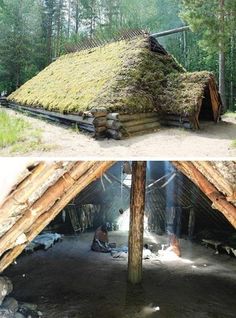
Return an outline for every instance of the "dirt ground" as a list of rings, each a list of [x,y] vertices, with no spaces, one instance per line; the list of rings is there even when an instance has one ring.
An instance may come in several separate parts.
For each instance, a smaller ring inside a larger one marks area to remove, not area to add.
[[[158,131],[150,134],[134,137],[121,141],[117,141],[110,139],[100,140],[96,140],[88,134],[79,131],[79,133],[65,127],[53,124],[17,113],[11,110],[6,110],[13,116],[22,116],[28,120],[34,127],[42,130],[42,141],[46,146],[47,151],[30,151],[24,155],[36,157],[77,157],[87,159],[91,158],[112,159],[123,159],[139,157],[157,158],[161,159],[166,158],[176,159],[207,158],[231,158],[236,156],[236,147],[231,146],[234,139],[236,141],[236,116],[225,117],[218,125],[212,122],[202,124],[202,129],[197,132],[189,131],[178,128],[167,128],[163,127]],[[2,149],[0,152],[0,156],[21,156],[22,153],[9,154],[9,149]]]
[[[213,250],[190,242],[185,240],[181,240],[182,252],[182,258],[176,261],[170,261],[144,260],[144,266],[143,285],[133,288],[126,283],[127,271],[127,259],[113,259],[110,254],[95,253],[90,250],[90,245],[93,233],[86,233],[79,236],[72,236],[64,237],[63,243],[58,243],[46,252],[41,250],[37,251],[31,255],[25,255],[18,258],[17,265],[13,265],[3,273],[13,280],[14,288],[13,295],[16,299],[37,304],[45,317],[50,318],[137,318],[146,317],[169,318],[235,318],[236,306],[235,298],[236,292],[236,259],[227,255],[215,255]],[[127,244],[127,233],[117,232],[110,232],[110,242],[115,242],[119,245]],[[156,250],[161,243],[166,243],[167,238],[163,236],[149,235],[144,241],[153,243]],[[159,306],[160,310],[154,311],[153,307]]]

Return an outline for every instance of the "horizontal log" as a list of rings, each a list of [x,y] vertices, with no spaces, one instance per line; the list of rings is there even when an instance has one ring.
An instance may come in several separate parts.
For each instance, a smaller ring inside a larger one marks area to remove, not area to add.
[[[69,121],[71,122],[88,124],[92,125],[93,123],[94,118],[89,117],[85,116],[74,115],[66,114],[62,114],[57,112],[45,110],[42,108],[35,108],[28,106],[19,105],[19,104],[13,102],[9,102],[8,105],[9,107],[17,110],[29,112],[32,114],[39,114],[48,118],[54,117],[55,119]]]
[[[159,122],[159,119],[156,117],[148,117],[146,118],[139,119],[137,120],[133,120],[125,122],[122,123],[122,127],[126,128],[138,125],[141,125],[150,123],[154,123]]]
[[[104,117],[98,117],[94,119],[93,125],[96,127],[106,126],[107,119],[106,116]]]
[[[175,121],[162,120],[161,123],[163,125],[177,127],[183,128],[183,127],[187,129],[193,129],[193,127],[192,123],[186,123],[188,122],[182,123]]]
[[[111,129],[107,129],[107,135],[113,138],[114,139],[118,140],[122,139],[123,136],[121,132],[116,130]]]
[[[148,123],[139,125],[131,126],[133,127],[128,127],[124,129],[128,134],[140,131],[145,131],[147,128],[147,130],[152,129],[156,129],[160,127],[160,123],[159,122],[155,122],[153,123]]]
[[[108,129],[104,126],[102,127],[96,127],[95,133],[102,133],[106,131]]]
[[[123,123],[124,122],[130,121],[133,120],[138,120],[144,118],[157,117],[158,119],[159,115],[155,112],[150,112],[148,113],[127,114],[111,113],[110,112],[107,116],[107,119],[116,120],[118,120]]]
[[[110,129],[114,130],[118,130],[120,129],[122,125],[119,121],[115,120],[107,120],[106,125],[107,128]]]
[[[102,108],[104,107],[100,108],[94,108],[90,110],[90,112],[93,116],[97,118],[98,117],[102,117],[107,116],[107,112],[106,108]]]
[[[108,113],[107,115],[107,119],[110,120],[119,120],[119,115],[121,114],[117,113]]]
[[[186,116],[182,116],[173,114],[165,114],[164,116],[163,114],[163,119],[172,120],[182,122],[189,122],[190,120],[190,118]]]
[[[127,135],[123,134],[123,138],[138,136],[149,134],[156,132],[159,128],[159,127],[155,128],[152,128],[138,131],[126,133],[126,134]]]

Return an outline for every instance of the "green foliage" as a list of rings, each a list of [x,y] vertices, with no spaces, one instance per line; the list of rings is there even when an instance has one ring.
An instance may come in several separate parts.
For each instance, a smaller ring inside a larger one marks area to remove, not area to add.
[[[197,110],[198,105],[197,100],[203,96],[205,88],[211,76],[208,72],[188,73],[169,55],[164,55],[153,52],[149,49],[148,38],[141,37],[109,44],[103,47],[63,56],[35,77],[9,96],[9,99],[23,105],[34,106],[65,113],[89,111],[93,108],[105,107],[109,112],[134,113],[153,111],[157,108],[165,112],[188,116],[192,116]]]
[[[30,128],[29,127],[29,124],[27,122],[20,118],[11,118],[6,112],[2,111],[0,111],[0,148],[3,148],[14,144],[25,139],[25,135],[26,129]]]
[[[35,75],[47,65],[51,63],[52,59],[65,53],[68,44],[75,44],[85,38],[98,38],[111,39],[120,30],[131,28],[142,28],[153,33],[177,27],[189,23],[193,31],[168,36],[160,39],[161,43],[167,48],[188,71],[198,71],[207,70],[213,72],[217,75],[219,66],[218,57],[219,43],[223,45],[226,56],[226,71],[225,75],[226,93],[231,109],[235,109],[236,62],[235,64],[236,48],[235,42],[236,36],[236,1],[224,0],[224,8],[223,13],[224,19],[223,28],[219,18],[222,13],[219,9],[219,0],[205,1],[201,0],[62,0],[0,0],[0,32],[1,36],[0,49],[0,92],[4,91],[11,92]]]

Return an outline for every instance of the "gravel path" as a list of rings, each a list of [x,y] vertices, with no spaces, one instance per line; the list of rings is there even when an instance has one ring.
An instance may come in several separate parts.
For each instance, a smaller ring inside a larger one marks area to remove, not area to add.
[[[97,158],[98,159],[126,159],[130,158],[169,159],[191,159],[236,158],[236,147],[231,146],[234,139],[236,141],[236,116],[226,117],[218,124],[210,123],[203,123],[201,130],[197,132],[189,131],[179,128],[167,128],[163,127],[158,131],[150,134],[134,137],[124,140],[118,141],[105,139],[98,141],[93,138],[89,134],[80,132],[78,133],[65,127],[52,124],[42,120],[23,115],[11,110],[6,110],[14,116],[21,116],[30,121],[33,127],[42,129],[42,142],[46,144],[46,151],[30,151],[24,156],[43,157],[78,157],[81,159]],[[0,151],[0,156],[9,156],[8,148]],[[23,156],[20,152],[13,155],[16,156]]]

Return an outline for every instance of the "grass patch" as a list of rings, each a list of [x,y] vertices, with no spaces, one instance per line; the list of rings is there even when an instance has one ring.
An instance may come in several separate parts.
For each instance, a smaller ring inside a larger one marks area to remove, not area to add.
[[[236,148],[236,140],[234,140],[231,145],[232,147]]]
[[[231,112],[229,111],[225,113],[224,116],[225,117],[232,118],[236,119],[236,112]]]
[[[0,148],[4,148],[13,145],[18,142],[24,141],[26,136],[25,135],[26,130],[30,128],[30,124],[21,118],[17,118],[9,116],[5,111],[0,111]]]
[[[6,111],[0,110],[0,150],[6,150],[10,153],[21,153],[19,154],[31,152],[35,150],[41,150],[46,151],[50,150],[47,146],[42,143],[41,134],[42,136],[42,130],[33,128],[29,122],[20,117],[17,117],[13,115],[9,115]]]

